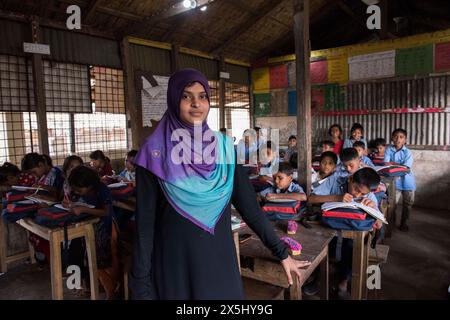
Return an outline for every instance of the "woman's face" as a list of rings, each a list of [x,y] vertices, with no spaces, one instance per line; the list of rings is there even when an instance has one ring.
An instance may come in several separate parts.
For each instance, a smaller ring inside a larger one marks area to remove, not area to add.
[[[102,160],[98,159],[91,159],[91,163],[90,161],[91,167],[97,168],[95,169],[99,169],[103,168],[104,164],[104,162]]]
[[[200,83],[196,82],[191,86],[185,88],[181,98],[180,105],[180,119],[184,122],[191,125],[195,125],[197,123],[201,123],[205,121],[208,115],[209,109],[209,102],[207,94],[203,86]]]

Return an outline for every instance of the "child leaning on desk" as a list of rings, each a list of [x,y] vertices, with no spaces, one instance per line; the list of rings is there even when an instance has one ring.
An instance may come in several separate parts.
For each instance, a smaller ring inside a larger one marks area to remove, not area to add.
[[[83,166],[78,166],[72,170],[68,178],[69,185],[77,201],[85,203],[95,207],[75,206],[71,208],[71,202],[69,201],[70,212],[76,215],[84,213],[99,217],[100,221],[94,224],[95,239],[99,280],[106,292],[108,300],[114,298],[116,286],[117,286],[118,269],[117,252],[115,246],[115,229],[112,214],[112,200],[110,191],[107,186],[101,182],[97,172],[90,168]],[[81,266],[83,261],[84,253],[81,242],[71,245],[71,256],[73,261]],[[87,269],[83,269],[83,275],[87,276]]]

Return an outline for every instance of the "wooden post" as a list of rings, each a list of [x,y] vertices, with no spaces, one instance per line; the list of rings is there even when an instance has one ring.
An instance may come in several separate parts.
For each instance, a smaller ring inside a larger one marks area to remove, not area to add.
[[[310,73],[310,57],[309,34],[309,0],[294,0],[294,32],[295,42],[296,64],[296,71],[297,111],[297,135],[298,157],[298,164],[299,180],[300,184],[304,186],[308,195],[310,194],[311,186],[311,163],[312,159],[311,148],[311,96]]]
[[[134,68],[130,54],[130,47],[129,42],[127,37],[122,40],[121,45],[121,52],[123,69],[124,73],[125,87],[125,97],[127,120],[127,128],[131,128],[132,142],[132,149],[139,149],[141,141],[141,139],[146,138],[141,136],[142,120],[141,122],[142,117],[139,116],[138,111],[136,105],[136,95]]]
[[[233,129],[228,127],[226,122],[225,119],[225,81],[224,79],[220,77],[220,73],[221,71],[225,71],[225,65],[224,58],[220,56],[219,66],[219,110],[220,118],[219,116],[220,124],[220,128],[222,128]]]
[[[39,149],[41,153],[49,155],[48,133],[47,128],[46,108],[45,101],[44,82],[43,71],[42,56],[39,54],[32,54],[32,57],[34,92],[38,130],[39,140]],[[32,42],[39,43],[40,39],[40,34],[38,18],[35,16],[33,16],[31,22]]]

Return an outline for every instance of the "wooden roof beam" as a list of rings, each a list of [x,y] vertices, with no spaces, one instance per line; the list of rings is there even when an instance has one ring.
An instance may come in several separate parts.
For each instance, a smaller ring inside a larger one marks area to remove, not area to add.
[[[252,26],[256,24],[270,14],[270,12],[283,2],[278,0],[272,0],[267,2],[261,6],[258,10],[258,14],[256,15],[251,14],[251,17],[247,19],[242,23],[234,27],[230,33],[227,39],[220,45],[212,49],[209,53],[215,55],[220,55],[231,43],[237,39],[242,35],[248,31]]]
[[[101,0],[90,0],[88,5],[87,8],[85,8],[83,12],[82,21],[84,21],[85,24],[91,24],[93,18],[96,10],[99,5],[100,1]]]

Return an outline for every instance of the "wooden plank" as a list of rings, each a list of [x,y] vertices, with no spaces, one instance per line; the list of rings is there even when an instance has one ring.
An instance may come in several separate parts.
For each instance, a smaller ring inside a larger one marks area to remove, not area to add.
[[[6,257],[5,261],[6,261],[7,264],[20,260],[29,258],[30,257],[30,253],[31,252],[28,251]],[[6,272],[5,270],[4,272]]]
[[[82,19],[85,24],[89,24],[92,22],[96,9],[97,9],[100,2],[100,0],[90,0],[87,6],[83,11],[83,14]]]
[[[328,249],[327,247],[326,255],[322,260],[320,264],[320,296],[322,300],[328,300],[329,298],[329,262]]]
[[[220,124],[220,128],[226,128],[225,115],[225,81],[224,79],[220,77],[220,72],[222,71],[226,71],[225,69],[225,65],[223,57],[220,57],[219,65],[219,111],[220,115],[219,120]]]
[[[309,35],[309,0],[294,0],[294,30],[296,62],[296,77],[297,81],[296,85],[297,95],[297,120],[298,172],[305,172],[299,178],[299,183],[306,188],[308,196],[311,191],[311,161],[312,157],[311,146],[311,95],[310,72],[310,58]]]
[[[47,123],[45,99],[44,86],[43,66],[42,59],[42,55],[38,54],[32,54],[32,71],[34,87],[34,95],[36,110],[37,123],[38,127],[39,147],[40,152],[48,155],[50,154],[48,140],[48,136]],[[32,42],[36,43],[40,43],[41,39],[40,34],[38,18],[35,16],[32,17],[31,26]]]
[[[98,279],[97,262],[95,242],[95,237],[93,228],[92,224],[84,226],[84,230],[86,246],[89,268],[90,282],[91,296],[91,300],[97,300],[99,296],[98,285]]]
[[[0,217],[0,273],[6,273],[7,271],[7,262],[6,255],[7,247],[6,249],[7,241],[7,235],[5,222],[3,218],[4,217]]]
[[[141,134],[142,130],[142,114],[137,110],[136,101],[136,95],[134,67],[130,54],[130,47],[129,43],[128,38],[124,38],[121,43],[121,54],[123,69],[125,89],[125,99],[127,118],[129,126],[131,130],[132,140],[132,149],[139,149],[141,141],[142,143],[144,138]]]
[[[364,259],[364,232],[359,232],[355,234],[353,242],[352,268],[351,294],[352,300],[361,300],[362,296],[363,274],[366,270],[363,270],[364,263],[363,259]]]
[[[63,233],[60,231],[56,232],[52,232],[49,239],[50,245],[50,262],[51,274],[52,296],[53,300],[63,300],[63,288],[62,273],[61,250],[61,242],[63,238]]]

